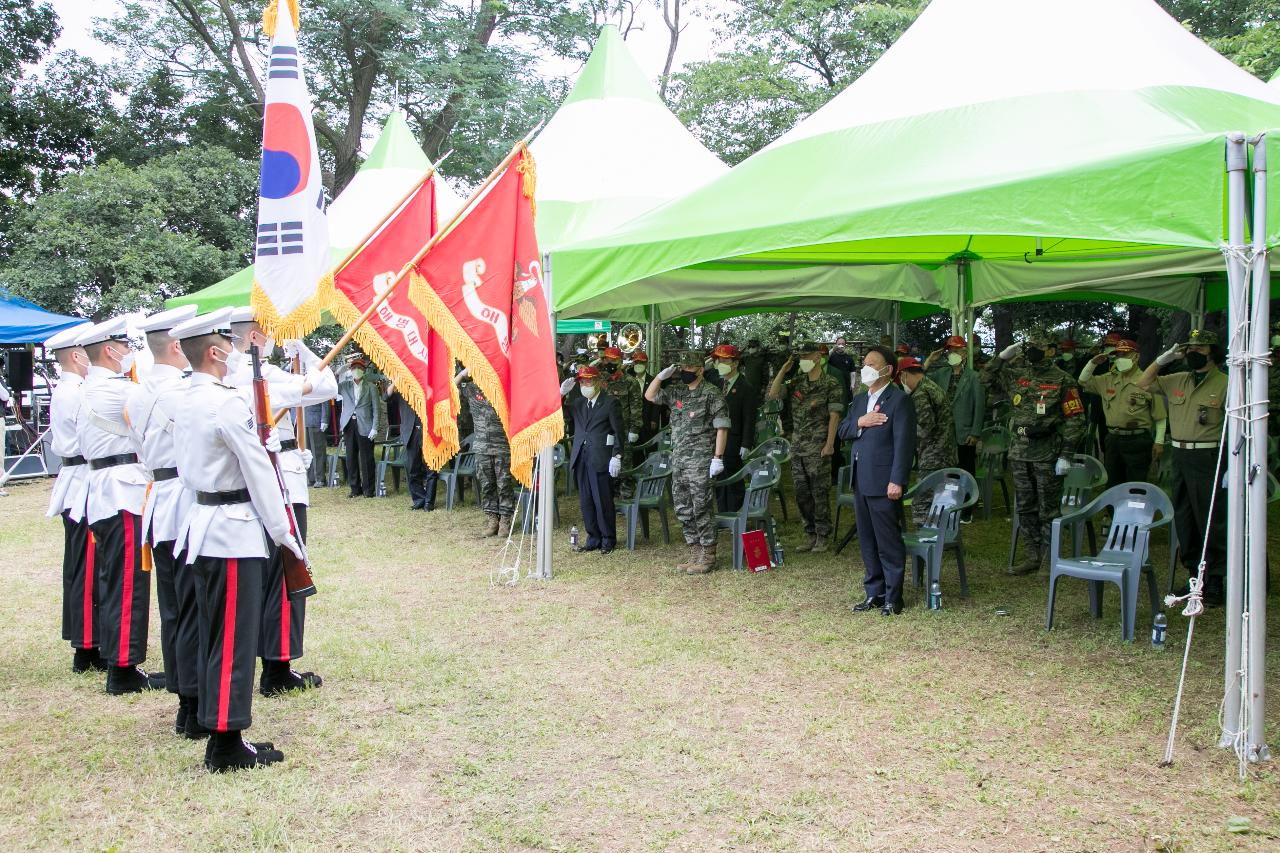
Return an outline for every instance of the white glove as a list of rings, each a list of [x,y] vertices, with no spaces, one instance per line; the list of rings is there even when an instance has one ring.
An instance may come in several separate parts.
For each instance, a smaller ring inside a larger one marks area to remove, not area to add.
[[[563,381],[560,386],[560,393],[562,397],[567,395],[571,391],[577,381],[573,376]]]
[[[1021,349],[1020,344],[1012,344],[1000,352],[999,357],[1003,360],[1008,361],[1013,359],[1020,353]]]
[[[723,472],[724,468],[723,460],[719,458],[713,458],[711,461],[709,471],[709,476],[713,478]]]
[[[282,349],[286,357],[291,360],[295,357],[298,358],[303,372],[308,373],[318,366],[320,359],[301,339],[291,339],[283,342]]]
[[[639,437],[637,433],[631,432],[627,432],[627,440],[629,444],[633,444],[637,442]]]
[[[750,451],[747,447],[743,446],[744,447],[740,447],[739,454],[741,459],[744,460],[746,459]]]
[[[310,468],[315,457],[310,449],[304,449],[299,451],[304,467]]]
[[[619,476],[621,469],[621,456],[615,456],[610,459],[608,466],[609,475],[613,478],[617,478]]]
[[[1058,476],[1064,476],[1072,467],[1071,463],[1066,457],[1058,457],[1055,464],[1055,474]]]
[[[292,534],[286,534],[283,541],[278,542],[278,545],[291,551],[301,560],[305,560],[301,546]]]
[[[659,380],[666,380],[673,376],[677,369],[677,366],[673,364],[664,369],[657,374],[655,378]]]
[[[274,453],[279,453],[282,447],[281,442],[277,428],[273,427],[270,431],[264,444],[266,449]]]
[[[1161,366],[1166,366],[1178,360],[1181,356],[1180,350],[1183,346],[1179,344],[1172,347],[1160,355],[1156,359],[1156,363]]]
[[[375,439],[378,431],[376,426],[370,430],[370,434],[369,432],[368,437],[371,441]]]

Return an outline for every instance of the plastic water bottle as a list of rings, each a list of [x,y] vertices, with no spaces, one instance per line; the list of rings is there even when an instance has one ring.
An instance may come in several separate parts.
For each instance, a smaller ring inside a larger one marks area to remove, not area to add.
[[[575,525],[571,527],[570,534],[570,543],[571,549],[576,551],[579,546],[579,534],[578,529]]]
[[[782,566],[784,562],[784,547],[780,539],[776,544],[773,555],[773,561],[775,566]]]
[[[1153,648],[1159,650],[1164,650],[1167,630],[1167,621],[1164,612],[1158,612],[1155,616],[1152,629],[1151,642]]]
[[[939,581],[933,581],[930,586],[928,598],[928,609],[933,610],[942,610],[942,593]]]

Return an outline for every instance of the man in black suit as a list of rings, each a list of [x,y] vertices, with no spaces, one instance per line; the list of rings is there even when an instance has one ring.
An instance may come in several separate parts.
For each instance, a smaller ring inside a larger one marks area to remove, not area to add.
[[[865,599],[853,607],[853,611],[864,612],[878,607],[885,616],[901,613],[905,555],[897,502],[901,500],[915,455],[916,435],[915,407],[906,393],[891,382],[896,364],[895,355],[885,347],[873,346],[865,353],[861,375],[864,390],[854,398],[838,431],[839,438],[852,442],[850,457],[852,481],[855,492],[855,513],[865,571],[864,579]]]
[[[387,395],[388,409],[394,403],[398,405],[400,438],[405,447],[405,473],[407,489],[411,500],[411,510],[433,511],[435,507],[435,498],[438,474],[427,466],[422,454],[423,438],[421,422],[416,411],[391,384]]]
[[[573,397],[568,405],[574,427],[572,446],[569,463],[575,477],[587,539],[580,551],[600,550],[602,554],[611,554],[616,544],[616,516],[611,479],[618,477],[626,436],[618,400],[610,395],[601,393],[603,386],[599,370],[591,366],[584,366],[577,371],[576,380],[581,394]],[[561,385],[562,397],[571,390],[576,379],[568,378]]]
[[[724,455],[724,471],[719,478],[728,479],[741,469],[745,456],[755,445],[755,433],[759,402],[759,389],[748,381],[739,370],[741,355],[737,347],[731,344],[719,344],[712,353],[717,375],[707,379],[719,388],[725,399],[731,425],[728,432]],[[720,512],[735,512],[740,509],[745,493],[745,484],[741,481],[727,486],[716,486],[717,507]]]

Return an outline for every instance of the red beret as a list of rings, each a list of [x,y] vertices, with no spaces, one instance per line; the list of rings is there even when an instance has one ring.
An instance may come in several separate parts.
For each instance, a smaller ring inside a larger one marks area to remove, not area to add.
[[[617,347],[611,346],[603,349],[601,355],[605,358],[620,360],[622,359],[622,351]]]
[[[957,335],[953,335],[948,337],[944,343],[945,348],[968,348],[965,339],[961,336]]]
[[[717,346],[712,353],[712,358],[735,359],[740,358],[740,353],[737,347],[731,344],[724,343]]]

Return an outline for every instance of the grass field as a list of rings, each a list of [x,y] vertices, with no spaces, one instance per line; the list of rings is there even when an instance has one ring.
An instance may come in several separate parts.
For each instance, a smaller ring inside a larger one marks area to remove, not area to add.
[[[723,571],[695,579],[672,572],[683,546],[654,544],[608,556],[569,554],[567,532],[577,501],[563,501],[564,526],[556,532],[556,580],[492,588],[489,580],[499,547],[476,537],[483,521],[477,510],[410,514],[406,498],[350,501],[336,490],[316,494],[310,521],[320,594],[309,601],[306,666],[325,675],[324,689],[291,698],[255,701],[254,739],[273,739],[288,756],[284,766],[213,778],[201,769],[203,746],[174,738],[170,696],[107,697],[100,677],[72,675],[69,648],[59,639],[61,527],[43,517],[49,484],[11,484],[0,513],[0,849],[653,850],[1274,850],[1280,848],[1280,784],[1272,764],[1237,782],[1234,756],[1215,747],[1222,682],[1222,611],[1212,611],[1198,626],[1174,768],[1159,768],[1186,627],[1181,615],[1170,615],[1170,650],[1153,652],[1145,636],[1150,616],[1140,603],[1138,643],[1122,644],[1114,588],[1103,621],[1089,619],[1082,585],[1065,585],[1053,634],[1043,632],[1046,579],[1005,577],[1008,525],[1003,519],[966,526],[972,596],[960,600],[950,557],[944,569],[945,611],[931,614],[912,599],[898,619],[847,610],[862,590],[856,544],[841,556],[796,554],[797,528],[786,525],[787,566],[759,576]],[[153,614],[150,664],[159,668],[158,620]],[[1280,706],[1275,663],[1268,686],[1272,709]]]

